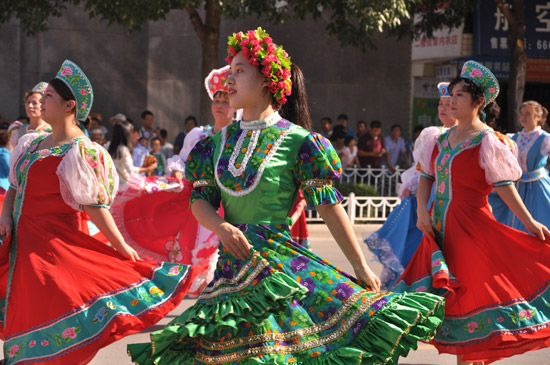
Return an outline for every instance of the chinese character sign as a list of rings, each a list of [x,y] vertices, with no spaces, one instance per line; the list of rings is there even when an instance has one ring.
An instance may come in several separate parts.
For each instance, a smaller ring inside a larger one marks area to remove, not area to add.
[[[416,60],[438,58],[449,58],[458,57],[461,55],[462,41],[462,35],[463,25],[458,28],[449,29],[447,26],[433,33],[433,38],[429,40],[426,36],[422,36],[420,39],[413,41],[412,48],[412,60]]]
[[[510,50],[508,35],[509,25],[507,19],[494,1],[480,1],[478,7],[476,15],[477,29],[477,52],[479,55],[502,56],[509,56]],[[550,0],[531,0],[525,2],[525,49],[528,57],[539,58],[550,58]]]

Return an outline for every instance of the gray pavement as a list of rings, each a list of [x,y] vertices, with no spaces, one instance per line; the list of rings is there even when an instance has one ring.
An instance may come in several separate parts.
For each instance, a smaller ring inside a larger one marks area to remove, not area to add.
[[[126,344],[131,343],[147,342],[150,332],[160,329],[167,323],[193,304],[196,300],[186,299],[178,307],[165,318],[154,326],[143,332],[125,338],[99,351],[95,358],[89,363],[93,365],[118,365],[131,364],[130,358],[126,354]],[[351,267],[334,241],[325,225],[318,224],[307,227],[309,228],[313,251],[330,261],[337,266],[346,271],[351,271]],[[400,360],[399,364],[423,364],[452,365],[456,364],[456,357],[447,354],[439,355],[433,346],[425,344],[419,344],[418,350],[410,352],[409,356]],[[550,364],[550,348],[519,355],[493,363],[500,365],[546,365]],[[374,260],[373,256],[362,242],[362,235],[374,232],[381,225],[355,225],[354,230],[369,264],[375,272],[380,273],[381,265]]]

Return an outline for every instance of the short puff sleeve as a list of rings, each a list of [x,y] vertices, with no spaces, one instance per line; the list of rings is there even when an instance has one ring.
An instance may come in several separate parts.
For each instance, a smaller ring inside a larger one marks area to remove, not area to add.
[[[26,152],[29,147],[33,141],[42,135],[38,133],[28,133],[19,138],[18,142],[13,149],[10,154],[9,163],[9,167],[10,171],[8,176],[10,187],[15,189],[18,185],[16,173],[16,165],[19,160]]]
[[[541,146],[541,152],[542,156],[550,156],[550,135],[546,135],[543,140]]]
[[[514,181],[519,179],[522,175],[522,171],[517,159],[517,148],[515,148],[515,143],[512,147],[506,140],[501,140],[497,134],[491,131],[485,135],[481,143],[479,158],[480,165],[485,172],[486,182],[495,186],[511,185]]]
[[[216,184],[214,174],[214,157],[215,143],[211,135],[196,143],[187,158],[185,169],[185,176],[187,180],[193,183],[193,190],[191,194],[190,201],[191,206],[197,199],[203,199],[210,203],[216,209],[220,206],[221,200],[220,190]]]
[[[400,198],[405,190],[405,189],[409,189],[412,194],[416,194],[417,188],[421,173],[416,167],[417,166],[413,166],[401,173],[401,183],[397,183],[397,193]]]
[[[189,155],[191,151],[198,142],[208,135],[209,130],[202,127],[194,127],[185,137],[184,142],[181,150],[178,155],[175,155],[167,159],[166,173],[172,176],[175,171],[185,171],[185,164]]]
[[[118,190],[119,184],[119,179],[116,169],[109,153],[102,146],[87,139],[82,139],[74,143],[65,154],[57,169],[57,175],[60,181],[60,188],[62,197],[65,203],[76,210],[82,210],[83,206],[105,207],[108,208],[112,204]]]
[[[20,138],[24,135],[26,131],[25,131],[27,124],[23,124],[23,123],[19,121],[14,121],[8,128],[8,135],[11,146],[14,147],[18,144]]]
[[[438,139],[444,129],[439,127],[428,127],[424,129],[415,141],[414,146],[413,157],[417,168],[423,176],[434,181],[434,173],[431,158],[434,149]]]
[[[342,195],[333,185],[333,181],[339,179],[342,171],[341,163],[339,158],[331,143],[319,134],[315,133],[311,133],[305,139],[298,152],[298,163],[297,168],[294,172],[295,178],[303,193],[309,208],[313,208],[318,205],[335,204],[340,203],[343,199]]]

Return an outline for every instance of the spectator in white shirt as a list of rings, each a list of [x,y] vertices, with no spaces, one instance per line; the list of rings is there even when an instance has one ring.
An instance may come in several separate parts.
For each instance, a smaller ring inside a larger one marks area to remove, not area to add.
[[[132,149],[136,146],[139,136],[139,132],[135,131],[132,124],[128,121],[122,121],[116,123],[113,129],[113,136],[108,151],[111,156],[120,179],[120,185],[125,184],[129,178],[131,174],[136,174],[152,172],[157,168],[157,164],[155,163],[147,168],[134,166],[132,159]]]

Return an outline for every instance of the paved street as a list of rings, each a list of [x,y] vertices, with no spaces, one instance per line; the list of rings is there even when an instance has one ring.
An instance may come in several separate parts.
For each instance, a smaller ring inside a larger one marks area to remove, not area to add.
[[[129,343],[144,342],[148,340],[148,333],[160,329],[168,322],[188,307],[193,304],[195,300],[184,300],[178,308],[156,325],[145,332],[127,337],[101,350],[90,364],[95,365],[116,365],[131,364],[130,358],[126,354],[126,345]],[[344,256],[333,241],[325,225],[309,225],[313,250],[339,267],[347,271],[351,270],[351,266],[347,262]],[[408,357],[401,359],[400,364],[423,364],[452,365],[456,364],[456,357],[448,355],[438,355],[436,350],[431,345],[420,344],[418,350],[410,353]],[[520,364],[539,365],[550,364],[550,349],[545,349],[517,356],[494,363],[498,365],[516,365]],[[377,229],[379,225],[355,225],[356,236],[361,239],[362,234],[372,232]],[[381,267],[379,263],[373,261],[372,256],[362,243],[363,250],[370,264],[377,273],[381,272]]]

